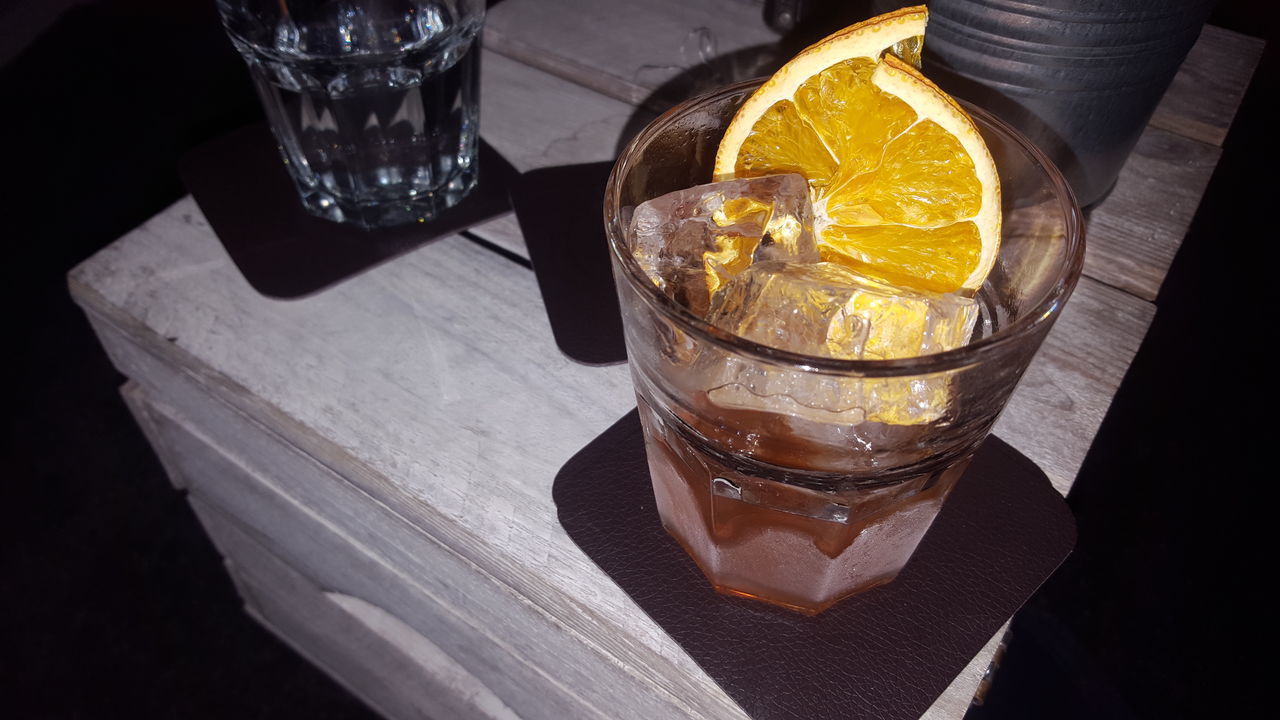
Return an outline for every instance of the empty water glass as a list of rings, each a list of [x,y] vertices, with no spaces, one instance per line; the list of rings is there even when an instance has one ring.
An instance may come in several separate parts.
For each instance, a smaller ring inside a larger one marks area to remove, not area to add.
[[[216,0],[225,29],[248,66],[284,161],[306,209],[319,217],[369,228],[427,221],[462,200],[477,183],[479,34],[485,17],[483,0]]]

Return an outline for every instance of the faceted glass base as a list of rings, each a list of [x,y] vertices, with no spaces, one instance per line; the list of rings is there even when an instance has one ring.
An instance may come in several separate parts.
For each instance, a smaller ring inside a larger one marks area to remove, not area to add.
[[[849,596],[892,581],[908,561],[968,463],[968,459],[888,485],[829,492],[815,490],[744,472],[741,463],[723,463],[721,454],[699,447],[701,443],[664,422],[643,399],[639,404],[656,504],[664,526],[688,553],[715,588],[722,593],[752,598],[813,615]]]
[[[303,190],[300,195],[303,207],[313,215],[330,221],[354,225],[367,230],[431,221],[441,212],[460,203],[478,183],[478,167],[474,164],[461,170],[451,182],[439,190],[405,198],[389,198],[359,203],[344,201],[321,189]]]

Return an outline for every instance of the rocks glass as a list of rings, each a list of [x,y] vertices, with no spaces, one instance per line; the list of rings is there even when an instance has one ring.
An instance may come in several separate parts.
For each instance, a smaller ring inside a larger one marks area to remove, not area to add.
[[[719,592],[755,598],[806,613],[817,613],[845,597],[892,580],[905,565],[980,444],[984,440],[1073,289],[1081,271],[1084,250],[1083,221],[1076,202],[1061,175],[1039,150],[1013,129],[978,109],[967,107],[996,159],[1004,195],[1002,246],[993,271],[976,297],[981,314],[969,344],[947,352],[895,360],[846,360],[806,355],[761,345],[718,328],[661,292],[639,266],[629,243],[629,220],[640,202],[710,181],[718,142],[736,110],[759,85],[759,80],[731,86],[688,101],[662,115],[632,141],[616,164],[607,188],[604,215],[657,508],[665,525]]]

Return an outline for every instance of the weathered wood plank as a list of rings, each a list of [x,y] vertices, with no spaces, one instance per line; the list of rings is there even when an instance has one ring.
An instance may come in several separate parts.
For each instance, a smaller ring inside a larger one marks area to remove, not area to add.
[[[1263,51],[1264,40],[1207,24],[1154,113],[1150,125],[1216,146],[1222,145]]]
[[[1124,167],[1112,192],[1090,212],[1087,227],[1086,275],[1147,300],[1154,300],[1192,221],[1221,154],[1222,149],[1148,126]]]
[[[529,254],[522,232],[514,213],[509,213],[495,219],[471,228],[470,232],[518,256],[528,260]]]
[[[499,53],[633,105],[644,103],[656,90],[687,70],[705,67],[707,60],[751,48],[774,45],[779,37],[764,24],[761,7],[736,0],[704,0],[694,3],[677,0],[649,0],[639,3],[616,0],[553,0],[546,2],[507,0],[491,10],[486,21],[485,46]],[[654,103],[661,109],[679,97],[666,96]],[[743,77],[754,77],[751,61],[744,61]],[[729,79],[723,78],[716,84],[725,84]]]
[[[1126,293],[1083,277],[993,431],[1039,464],[1059,491],[1065,495],[1075,478],[1115,394],[1153,318],[1155,307]]]
[[[380,568],[370,568],[380,581],[345,580],[367,566],[378,564],[357,541],[336,541],[306,504],[306,497],[286,497],[267,488],[247,464],[216,447],[176,411],[154,401],[147,390],[131,380],[121,393],[169,470],[175,485],[189,489],[188,499],[220,552],[236,565],[231,576],[250,608],[302,652],[390,718],[440,717],[512,720],[516,714],[479,678],[437,644],[372,601],[388,598],[386,590],[397,576]],[[469,601],[479,603],[495,615],[480,633],[465,633],[460,641],[466,660],[485,671],[495,668],[499,676],[494,685],[511,692],[506,678],[528,676],[529,670],[514,653],[523,635],[534,634],[533,648],[552,655],[566,647],[576,652],[591,652],[559,636],[561,631],[519,605],[498,604],[475,587],[486,580],[464,576],[452,580]],[[276,479],[288,477],[293,450],[253,453],[254,446],[279,442],[269,433],[257,427],[239,449],[259,457]],[[439,558],[439,549],[428,542],[410,549],[419,565],[411,567],[423,582],[439,584],[451,560]],[[457,625],[430,615],[429,591],[404,615],[419,621],[427,609],[430,628],[440,642],[456,638]],[[224,413],[213,421],[215,434],[246,433],[246,422],[207,397],[196,409]],[[302,482],[316,491],[323,486],[329,472],[299,455],[293,465],[304,467]],[[333,493],[333,501],[346,503],[344,509],[368,517],[381,507],[348,493]],[[289,566],[271,550],[281,547],[290,558],[301,558],[300,567]],[[548,687],[525,688],[519,696],[547,696]],[[390,535],[399,519],[392,516],[376,524]],[[339,571],[300,574],[316,562]],[[503,641],[496,644],[484,633],[498,633]],[[360,529],[362,525],[346,522],[343,528]]]
[[[550,720],[557,717],[640,718],[689,713],[688,707],[672,706],[668,698],[551,621],[483,573],[419,537],[410,547],[399,546],[398,517],[379,516],[378,507],[352,491],[328,494],[324,508],[308,507],[305,500],[276,486],[274,480],[332,484],[321,467],[295,473],[306,460],[276,453],[252,453],[252,457],[233,457],[163,405],[148,404],[173,459],[188,476],[192,498],[233,518],[263,547],[332,595],[344,595],[361,601],[348,606],[377,608],[413,630],[403,645],[431,664],[422,668],[438,680],[449,676],[474,690],[452,694],[475,697],[480,689],[498,705],[521,708],[525,718]],[[261,430],[251,430],[250,445],[270,440]],[[346,517],[323,516],[345,502]],[[361,542],[371,538],[380,544],[377,556]],[[627,709],[616,713],[608,707],[619,702]],[[416,641],[414,635],[430,635],[430,641]]]
[[[639,715],[669,713],[672,694],[688,700],[679,714],[721,717],[732,702],[707,686],[708,681],[681,652],[678,665],[632,640],[648,620],[609,582],[601,577],[603,602],[584,608],[579,597],[566,599],[542,581],[535,585],[511,584],[512,573],[501,570],[507,581],[496,580],[487,568],[501,568],[506,558],[485,556],[479,564],[464,560],[383,503],[370,499],[343,478],[226,405],[211,398],[183,376],[130,344],[116,354],[130,371],[148,380],[147,394],[165,398],[165,403],[147,402],[148,412],[162,436],[158,447],[178,465],[193,493],[213,502],[254,530],[271,550],[325,588],[352,594],[386,609],[425,633],[465,648],[473,663],[510,676],[527,676],[531,664],[567,682],[588,672],[591,684],[608,686],[611,699],[622,700]],[[429,508],[416,507],[421,525],[438,528],[448,523],[431,517]],[[597,686],[578,691],[585,698],[599,700]],[[555,561],[542,568],[554,572]]]
[[[626,141],[652,118],[653,114],[623,102],[585,89],[568,81],[537,70],[492,52],[485,52],[482,64],[482,97],[481,130],[483,137],[520,171],[552,166],[612,160]],[[528,252],[514,214],[506,215],[470,229],[477,235],[507,250],[527,259]]]
[[[195,496],[190,502],[207,531],[228,560],[228,569],[251,615],[383,715],[394,720],[418,720],[422,718],[473,718],[477,720],[516,720],[520,717],[446,654],[410,628],[400,625],[396,636],[378,634],[357,611],[381,621],[377,608],[340,593],[325,593],[292,568],[277,559],[239,528],[236,521]]]
[[[211,256],[194,259],[191,272],[168,275],[187,287],[196,304],[142,315],[168,328],[158,336],[143,326],[132,330],[153,340],[148,352],[132,351],[134,340],[104,338],[125,373],[151,383],[169,366],[246,413],[329,467],[340,468],[343,475],[426,534],[494,576],[581,638],[630,660],[625,666],[637,672],[639,651],[675,664],[675,669],[662,673],[664,686],[677,689],[687,681],[709,682],[693,662],[574,546],[557,523],[549,487],[558,469],[574,452],[631,407],[633,400],[625,368],[591,369],[560,357],[547,331],[531,272],[461,240],[427,246],[439,249],[407,265],[437,268],[434,272],[411,271],[413,287],[401,286],[399,303],[422,304],[434,327],[420,324],[404,306],[394,312],[408,325],[367,329],[342,341],[347,329],[369,324],[370,315],[385,315],[353,297],[334,297],[334,304],[304,301],[305,311],[346,315],[309,342],[302,339],[318,328],[253,340],[216,361],[239,366],[269,346],[294,359],[293,371],[311,398],[299,406],[266,388],[283,380],[272,371],[245,386],[187,352],[190,347],[209,360],[212,347],[173,324],[181,316],[209,329],[229,318],[247,335],[258,335],[258,319],[302,325],[299,304],[271,301],[256,295],[236,277],[219,291],[218,268],[234,273],[234,268]],[[384,553],[395,553],[408,568],[421,553],[404,554],[387,543],[397,533],[391,523],[351,523]],[[338,351],[327,362],[308,350],[326,334],[334,347],[354,342],[376,350]],[[168,292],[152,287],[126,292],[125,305],[167,303]],[[368,425],[373,435],[333,432],[328,423],[296,419],[317,412],[342,425]],[[724,697],[702,688],[682,694],[696,707]],[[413,299],[424,287],[459,296],[438,302]],[[477,298],[465,297],[472,278],[489,279]],[[471,338],[449,350],[448,336],[458,332]],[[458,277],[454,287],[434,282],[435,274]],[[179,397],[181,389],[169,382],[163,389],[164,397]],[[370,396],[361,387],[366,380],[384,388]],[[176,263],[172,254],[142,274]],[[145,236],[160,244],[173,228]],[[445,580],[466,588],[469,578],[458,576]],[[140,325],[117,312],[113,322]],[[487,331],[468,324],[488,317]],[[227,428],[231,422],[206,422],[206,427]],[[434,569],[425,566],[414,573],[430,577]],[[245,301],[226,302],[227,291]],[[380,370],[367,364],[380,355]]]
[[[486,140],[520,171],[550,166],[608,160],[616,157],[626,127],[638,110],[631,105],[582,88],[568,81],[534,69],[492,52],[485,52],[482,59],[481,110],[481,131]]]
[[[626,367],[588,368],[568,361],[555,350],[531,272],[457,239],[432,244],[304,301],[280,302],[257,295],[242,280],[189,197],[82,265],[70,276],[74,296],[98,320],[167,365],[342,475],[416,527],[520,593],[570,628],[603,617],[596,629],[576,630],[602,648],[631,642],[672,663],[682,677],[701,677],[701,671],[571,544],[556,521],[549,488],[558,468],[632,405]],[[1086,279],[1001,422],[1000,434],[1047,470],[1060,490],[1070,483],[1149,318],[1149,305]]]
[[[187,499],[223,558],[230,577],[246,605],[246,610],[293,648],[388,718],[455,717],[481,717],[490,720],[510,720],[506,714],[470,712],[473,698],[489,699],[485,690],[469,687],[474,681],[442,652],[430,654],[402,652],[418,633],[409,631],[409,640],[371,636],[343,603],[328,601],[341,594],[325,594],[310,581],[272,555],[240,528],[240,522],[192,493]],[[141,386],[130,380],[120,393],[165,467],[175,487],[186,489],[218,481],[226,470],[216,463],[202,463],[205,453],[182,454],[171,440],[177,421],[157,409]],[[477,711],[492,709],[494,702],[485,702]]]
[[[940,695],[925,713],[921,716],[921,720],[955,720],[963,718],[969,709],[1002,639],[1010,624],[1006,622],[961,672],[944,693]]]

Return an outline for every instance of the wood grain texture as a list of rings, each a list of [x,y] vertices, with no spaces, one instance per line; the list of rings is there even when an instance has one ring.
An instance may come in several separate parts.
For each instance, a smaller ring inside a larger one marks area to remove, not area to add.
[[[491,52],[485,52],[482,64],[482,98],[481,131],[486,140],[509,160],[521,172],[543,167],[613,160],[626,141],[653,118],[654,114],[597,93]],[[514,214],[508,214],[470,229],[473,233],[527,260],[529,255]]]
[[[410,565],[394,570],[343,528],[327,523],[318,512],[281,493],[238,458],[232,458],[162,413],[163,433],[191,476],[192,496],[232,517],[266,548],[333,597],[345,597],[343,604],[380,628],[403,627],[410,629],[397,643],[422,665],[419,673],[453,685],[446,693],[458,699],[484,699],[476,708],[449,717],[484,717],[488,709],[518,706],[526,718],[642,718],[692,714],[627,671],[537,613],[507,591],[482,575],[457,568],[457,559],[443,558],[438,548]],[[619,713],[608,709],[615,703],[627,708]],[[356,506],[367,510],[367,501]]]
[[[380,607],[445,647],[482,679],[495,672],[494,691],[523,706],[532,698],[549,697],[539,705],[597,718],[600,705],[623,701],[635,717],[680,715],[720,717],[731,704],[721,695],[709,692],[706,678],[670,663],[632,644],[629,626],[617,627],[538,588],[529,591],[562,617],[552,618],[482,569],[465,561],[322,466],[164,368],[146,368],[146,354],[125,351],[131,369],[149,378],[148,394],[161,393],[184,411],[149,401],[147,407],[162,440],[159,447],[179,465],[192,492],[242,522],[262,544],[327,590],[344,593]],[[689,704],[670,706],[676,690],[689,698]],[[634,612],[615,616],[630,620]],[[561,685],[572,689],[567,699]],[[663,678],[660,689],[651,679]]]
[[[1212,145],[1222,146],[1263,50],[1264,40],[1207,24],[1155,111],[1150,124],[1155,127]]]
[[[166,372],[197,386],[343,477],[429,538],[496,579],[581,638],[668,684],[709,682],[697,667],[572,545],[557,524],[549,485],[561,464],[633,404],[626,368],[589,368],[568,361],[555,350],[530,272],[498,256],[458,239],[434,243],[327,292],[302,301],[282,302],[257,296],[240,278],[190,199],[185,199],[73,271],[72,294],[87,309],[120,369],[145,384],[158,383],[167,397],[181,397],[175,381],[162,380]],[[1040,464],[1062,490],[1073,476],[1149,318],[1150,306],[1109,288],[1085,280],[1002,420],[1001,435]],[[388,523],[351,521],[374,543],[390,532]],[[672,670],[646,669],[636,652],[664,660]],[[685,689],[682,698],[715,697]],[[411,554],[401,554],[396,564],[412,562]]]
[[[291,567],[277,559],[239,527],[237,521],[196,496],[189,499],[204,528],[227,559],[227,566],[250,615],[385,717],[397,720],[440,718],[475,718],[479,720],[509,720],[517,715],[493,707],[493,701],[477,704],[452,681],[457,673],[451,659],[434,657],[428,663],[403,651],[392,639],[379,636],[338,601],[349,596],[324,592]]]
[[[400,638],[382,637],[347,605],[378,611],[368,604],[338,593],[326,593],[253,540],[234,519],[194,496],[190,504],[228,561],[228,570],[246,602],[250,614],[388,718],[475,718],[479,720],[508,720],[517,716],[485,689],[473,689],[471,678],[460,678],[456,662],[440,653],[427,657],[405,651],[401,646],[421,638],[413,629],[402,629]]]
[[[491,10],[486,20],[485,41],[488,48],[519,61],[633,105],[643,104],[657,89],[683,73],[705,67],[708,59],[732,55],[744,49],[773,46],[779,37],[763,23],[762,7],[737,0],[649,0],[639,3],[616,0],[507,0]],[[680,97],[653,98],[655,109],[662,110]],[[744,77],[755,77],[754,60],[746,60],[740,70]],[[718,85],[726,84],[731,78],[720,77]]]
[[[1112,192],[1090,211],[1087,227],[1086,275],[1150,301],[1154,300],[1193,219],[1221,154],[1220,148],[1148,126],[1124,166]]]
[[[365,439],[309,429],[286,413],[261,401],[262,388],[252,392],[192,357],[183,357],[185,332],[172,325],[147,351],[137,349],[134,340],[103,337],[126,374],[157,384],[167,398],[182,398],[180,386],[164,377],[167,369],[218,393],[224,400],[250,408],[269,434],[278,433],[328,466],[337,468],[401,517],[413,517],[416,528],[497,578],[570,631],[564,641],[602,643],[624,659],[644,650],[676,663],[676,670],[662,673],[665,685],[678,687],[689,677],[708,682],[695,665],[574,547],[557,524],[549,489],[560,464],[633,404],[625,368],[591,369],[563,360],[533,314],[541,311],[529,271],[469,244],[457,241],[446,254],[472,257],[480,266],[447,261],[438,253],[423,261],[466,284],[473,277],[490,277],[494,301],[532,306],[532,313],[507,312],[510,327],[497,327],[487,350],[458,346],[457,372],[441,365],[429,343],[419,349],[423,373],[443,375],[429,383],[413,382],[395,372],[395,345],[364,337],[364,346],[386,352],[357,351],[366,358],[341,370],[308,360],[308,352],[293,340],[263,337],[261,348],[275,346],[299,360],[300,373],[320,383],[305,391],[312,409],[344,425],[370,413],[382,418]],[[420,578],[441,572],[442,562],[419,565],[423,553],[398,550],[387,538],[398,537],[395,523],[349,520],[343,526],[356,529]],[[262,311],[245,312],[173,307],[173,317],[262,316]],[[370,441],[383,447],[377,471],[351,455]],[[385,385],[398,400],[365,395],[360,377]],[[449,333],[424,329],[397,332],[404,344]],[[454,599],[458,606],[489,607],[474,588]],[[446,583],[470,589],[473,570],[446,574]],[[200,282],[192,294],[207,299],[220,293]],[[232,353],[252,365],[254,352],[242,347]],[[702,704],[715,699],[704,690],[687,694]],[[602,615],[626,630],[597,627]],[[257,322],[247,322],[239,331],[256,335]],[[349,317],[336,323],[350,327],[367,322]],[[381,355],[381,369],[373,370],[365,362]],[[416,286],[433,287],[429,279],[417,273]],[[287,312],[292,303],[276,303],[252,297]],[[205,422],[205,426],[220,429],[232,426],[230,422]],[[526,353],[544,354],[544,361],[531,362]],[[366,404],[367,410],[351,414],[350,406]],[[437,307],[442,319],[453,314],[447,307]],[[358,498],[341,506],[363,507]],[[440,382],[455,388],[440,393]]]
[[[1070,489],[1115,394],[1153,318],[1156,308],[1123,292],[1083,277],[995,426],[994,432],[1036,462],[1044,470],[1057,490],[1065,495]]]
[[[586,91],[569,81],[537,70],[487,50],[483,55],[481,77],[481,132],[487,141],[500,152],[520,171],[556,165],[608,160],[616,157],[624,130],[638,112],[633,105],[593,92]]]
[[[327,599],[345,610],[373,634],[385,640],[408,657],[420,668],[430,668],[429,675],[442,680],[450,694],[467,702],[466,712],[453,715],[457,717],[473,716],[498,720],[518,720],[519,716],[464,667],[455,662],[436,644],[390,613],[361,599],[339,593],[325,592]],[[414,674],[414,680],[424,673]]]
[[[243,528],[239,521],[195,494],[188,494],[189,502],[223,559],[227,570],[250,615],[380,713],[389,718],[474,717],[507,720],[503,717],[466,711],[465,697],[437,677],[454,678],[459,674],[450,667],[438,674],[424,671],[434,665],[412,661],[392,640],[371,636],[360,622],[301,574],[272,555]],[[196,485],[203,486],[224,468],[203,461],[203,453],[179,456],[177,447],[167,439],[175,433],[174,422],[149,401],[146,390],[132,380],[123,386],[121,395],[166,468],[176,488],[189,488],[188,476],[198,478]],[[437,658],[437,664],[455,665],[451,659]]]
[[[517,219],[513,212],[472,228],[469,232],[525,260],[529,260],[529,252]]]

